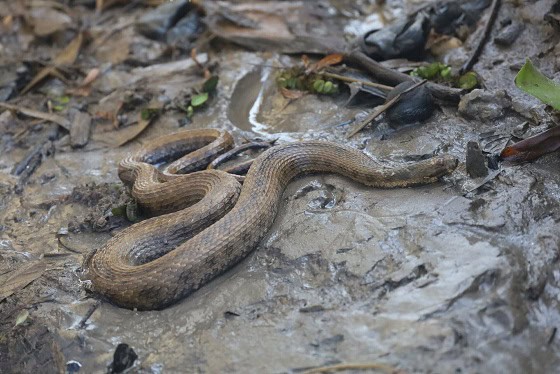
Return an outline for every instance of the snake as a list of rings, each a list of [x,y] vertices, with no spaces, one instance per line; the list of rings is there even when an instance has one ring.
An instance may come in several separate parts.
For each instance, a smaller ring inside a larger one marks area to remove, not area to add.
[[[382,166],[367,154],[350,146],[328,141],[310,140],[275,145],[255,158],[241,185],[236,177],[222,170],[204,169],[217,155],[227,152],[235,144],[230,132],[213,129],[200,129],[184,131],[163,136],[150,142],[120,162],[118,174],[148,218],[122,230],[85,258],[83,279],[87,288],[117,306],[137,310],[159,310],[176,303],[237,264],[249,254],[266,235],[273,223],[287,185],[297,177],[312,173],[334,173],[374,188],[403,188],[432,183],[456,169],[458,160],[450,155],[441,155],[417,162],[391,167]]]

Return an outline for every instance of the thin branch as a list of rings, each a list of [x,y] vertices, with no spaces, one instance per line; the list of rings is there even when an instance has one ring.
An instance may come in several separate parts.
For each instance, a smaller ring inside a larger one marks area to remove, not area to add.
[[[397,85],[400,83],[407,81],[414,81],[415,79],[410,76],[386,67],[369,57],[359,50],[354,50],[346,56],[348,62],[356,64],[366,70],[379,81],[392,85]],[[449,87],[432,82],[427,82],[426,86],[430,91],[434,97],[446,101],[457,103],[460,99],[465,90]]]
[[[347,140],[352,137],[357,133],[363,129],[368,124],[391,107],[400,100],[401,96],[428,82],[425,80],[423,80],[418,82],[404,91],[398,94],[393,98],[384,104],[380,106],[378,106],[376,110],[369,115],[357,126],[346,135]]]
[[[355,364],[339,364],[319,367],[304,371],[303,374],[313,374],[324,373],[333,371],[352,370],[374,370],[376,369],[382,372],[389,374],[393,374],[402,373],[402,371],[388,365],[376,363],[365,363],[361,364],[357,363]]]
[[[487,41],[491,31],[496,18],[498,9],[500,5],[500,0],[493,0],[491,7],[491,12],[489,17],[486,23],[485,28],[476,48],[471,56],[461,69],[461,74],[471,70],[478,59]]]
[[[365,86],[369,86],[371,87],[378,88],[384,91],[389,91],[393,89],[393,87],[377,83],[360,80],[333,73],[327,72],[320,72],[318,74],[335,79],[346,82],[353,83],[359,83]]]

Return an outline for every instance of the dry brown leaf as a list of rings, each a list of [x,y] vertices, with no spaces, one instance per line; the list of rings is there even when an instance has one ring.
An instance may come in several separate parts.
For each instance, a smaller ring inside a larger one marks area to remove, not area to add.
[[[283,96],[288,99],[298,99],[304,96],[305,92],[304,91],[296,90],[291,90],[284,87],[280,87],[282,88],[280,90]]]
[[[94,81],[99,77],[100,73],[100,69],[96,68],[90,70],[78,87],[72,88],[67,89],[66,92],[73,95],[78,96],[89,96],[91,92],[91,86]]]
[[[83,32],[79,32],[75,38],[55,57],[54,62],[55,66],[66,65],[72,65],[76,60],[78,56],[83,43],[84,36]]]
[[[118,141],[117,146],[122,146],[131,141],[141,134],[151,123],[153,123],[156,117],[153,117],[147,120],[142,119],[140,113],[139,116],[138,125],[125,128],[129,131],[123,132],[125,130],[119,131],[120,136],[120,140]]]
[[[37,7],[33,7],[27,14],[27,22],[32,25],[34,34],[38,36],[47,36],[59,31],[65,30],[67,28],[72,25],[72,18],[63,12],[50,7],[39,6]]]
[[[321,70],[326,67],[332,66],[340,63],[343,61],[344,55],[340,53],[333,53],[335,54],[330,54],[326,56],[320,60],[316,63],[311,65],[306,71],[308,74],[312,72],[316,72]]]
[[[57,66],[70,65],[74,63],[78,55],[83,42],[83,33],[81,32],[63,49],[54,59],[54,66],[47,66],[40,70],[30,82],[24,87],[20,93],[21,96],[26,93],[32,89],[36,85],[48,76],[55,74],[59,74],[57,70],[56,71]]]
[[[545,154],[557,151],[560,147],[560,127],[554,127],[535,136],[525,139],[503,149],[500,156],[503,160],[513,162],[527,162],[538,158]]]
[[[10,272],[4,280],[0,282],[0,302],[14,293],[22,289],[42,275],[46,269],[46,264],[41,261],[34,261],[14,271]]]
[[[13,110],[34,118],[45,120],[56,123],[68,130],[72,129],[69,120],[61,116],[54,114],[39,111],[19,106],[9,104],[0,102],[0,107],[2,107],[9,110]]]

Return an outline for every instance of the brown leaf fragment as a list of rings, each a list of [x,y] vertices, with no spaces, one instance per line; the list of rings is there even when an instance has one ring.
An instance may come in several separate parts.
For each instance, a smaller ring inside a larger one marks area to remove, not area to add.
[[[117,141],[114,143],[116,147],[120,147],[133,140],[151,125],[154,121],[156,117],[155,116],[148,119],[142,119],[142,115],[140,113],[138,116],[138,124],[136,125],[127,127],[114,133],[113,137]]]
[[[70,131],[71,125],[69,120],[61,116],[54,114],[39,111],[27,108],[9,104],[0,102],[0,107],[10,110],[16,111],[28,116],[56,123],[66,129]]]
[[[340,53],[334,53],[326,56],[317,62],[318,63],[313,64],[308,68],[307,73],[316,72],[321,70],[325,68],[326,67],[332,66],[338,64],[342,62],[344,58],[344,55]]]
[[[298,99],[304,96],[305,92],[300,90],[291,90],[284,87],[281,87],[280,89],[283,96],[288,99]]]
[[[28,92],[49,75],[53,75],[58,72],[56,70],[58,66],[68,65],[72,65],[76,60],[83,43],[83,34],[81,31],[53,60],[53,65],[47,66],[40,70],[30,82],[24,87],[20,93],[22,95]]]
[[[16,292],[22,289],[42,275],[46,269],[46,264],[41,261],[34,261],[16,270],[11,272],[5,277],[3,281],[0,281],[0,302],[2,301]]]
[[[46,36],[65,29],[71,26],[72,22],[72,18],[63,12],[50,7],[39,6],[31,8],[27,16],[27,21],[33,28],[33,33],[38,36]]]
[[[505,161],[518,162],[526,162],[534,160],[545,154],[553,152],[560,149],[560,125],[532,137],[523,140],[503,149],[500,155],[501,159]]]
[[[83,112],[75,109],[72,109],[70,112],[72,119],[70,131],[70,144],[72,148],[80,148],[85,146],[88,142],[90,134],[92,121],[91,117],[87,112]]]
[[[90,95],[91,91],[91,87],[94,81],[99,77],[100,73],[100,69],[94,68],[89,71],[86,76],[80,84],[80,85],[74,88],[70,88],[66,90],[67,93],[72,95],[79,96],[83,96],[85,97]]]

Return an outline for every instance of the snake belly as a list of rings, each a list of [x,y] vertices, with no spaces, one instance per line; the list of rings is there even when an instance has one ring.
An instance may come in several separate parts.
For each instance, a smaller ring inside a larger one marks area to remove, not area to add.
[[[172,174],[190,162],[180,161],[169,166],[162,172],[151,165],[161,159],[168,142],[172,145],[169,153],[176,157],[180,150],[189,149],[191,136],[198,135],[206,138],[198,144],[202,150],[195,151],[197,162],[213,153],[222,152],[229,147],[229,134],[215,130],[196,130],[197,134],[190,131],[169,135],[121,162],[119,174],[125,183],[132,185],[132,194],[153,216],[162,212],[167,214],[145,220],[122,231],[87,257],[84,264],[85,276],[91,289],[121,307],[140,310],[162,309],[180,300],[236,264],[250,253],[269,230],[276,215],[284,189],[296,177],[311,173],[334,173],[371,187],[382,188],[407,187],[432,183],[454,170],[458,162],[453,156],[445,155],[393,168],[381,167],[367,155],[351,147],[327,141],[305,141],[275,146],[262,153],[251,165],[242,187],[232,175],[218,170],[205,170],[183,175]],[[219,151],[209,150],[219,142]]]

